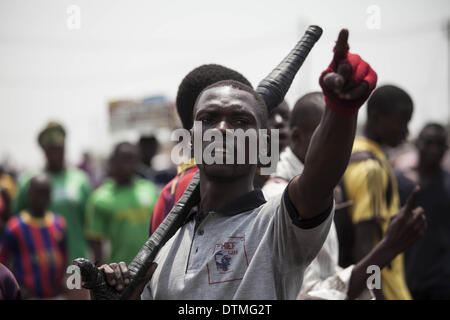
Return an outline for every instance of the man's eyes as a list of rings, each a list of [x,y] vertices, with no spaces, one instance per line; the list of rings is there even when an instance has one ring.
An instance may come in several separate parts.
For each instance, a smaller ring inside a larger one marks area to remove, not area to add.
[[[245,125],[247,125],[251,122],[248,119],[244,118],[237,118],[233,120],[236,124]]]
[[[233,118],[232,120],[231,118],[231,123],[236,124],[234,125],[244,126],[248,125],[252,122],[249,119],[245,118]],[[216,121],[214,117],[202,117],[197,120],[200,121],[205,124],[211,124],[215,122]]]
[[[200,121],[203,123],[207,124],[212,123],[213,119],[214,118],[208,117],[202,117],[197,120]]]

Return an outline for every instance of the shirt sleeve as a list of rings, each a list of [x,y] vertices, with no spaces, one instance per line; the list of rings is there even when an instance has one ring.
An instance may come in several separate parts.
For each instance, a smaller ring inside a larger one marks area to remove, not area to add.
[[[272,178],[267,182],[266,183],[261,190],[262,190],[264,197],[269,200],[274,198],[283,193],[288,183],[284,180],[276,180]]]
[[[95,196],[93,193],[89,199],[86,206],[86,237],[92,240],[103,239],[107,238],[107,225],[108,221],[105,210],[99,205],[98,201]]]
[[[290,200],[287,187],[282,195],[279,208],[276,212],[274,223],[276,242],[276,250],[278,257],[280,272],[290,272],[297,269],[300,266],[307,267],[316,256],[323,245],[328,235],[334,215],[334,201],[327,210],[311,219],[301,219],[296,209]]]
[[[349,200],[353,201],[353,205],[349,209],[352,221],[355,225],[360,222],[371,220],[376,217],[380,217],[382,213],[384,203],[383,190],[386,190],[383,186],[383,170],[376,160],[369,159],[349,165],[344,176],[344,184],[346,196]]]

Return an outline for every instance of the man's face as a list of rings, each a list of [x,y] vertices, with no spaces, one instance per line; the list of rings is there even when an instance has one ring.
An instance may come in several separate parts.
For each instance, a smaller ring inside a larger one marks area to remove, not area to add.
[[[46,210],[50,202],[50,197],[51,191],[50,182],[46,179],[42,179],[31,182],[29,188],[29,198],[30,208],[35,211],[41,212]]]
[[[238,177],[248,175],[256,169],[256,164],[247,164],[249,150],[248,143],[245,143],[244,150],[238,150],[236,140],[233,146],[227,145],[225,135],[227,130],[234,130],[241,129],[244,131],[251,129],[257,133],[257,129],[261,128],[261,123],[255,109],[256,101],[251,93],[228,86],[210,88],[200,96],[198,101],[194,110],[194,120],[202,123],[202,137],[207,129],[216,131],[222,135],[224,143],[222,148],[216,148],[212,151],[211,156],[215,157],[219,152],[222,156],[223,164],[207,164],[204,162],[198,166],[207,176],[224,180],[232,180]],[[234,149],[234,159],[233,164],[225,164],[227,153],[231,152],[230,148]],[[246,164],[237,164],[237,152],[245,152]],[[202,154],[205,155],[205,148],[212,142],[202,139]]]
[[[419,152],[420,162],[426,167],[438,167],[447,149],[447,143],[445,134],[441,131],[436,128],[432,127],[426,127],[421,133],[417,141],[417,147]]]
[[[47,162],[47,167],[52,171],[61,171],[64,165],[64,146],[50,146],[44,149],[44,151]]]
[[[119,183],[125,183],[130,181],[134,174],[136,170],[138,162],[138,152],[136,147],[130,145],[130,146],[126,145],[121,147],[117,152],[113,160],[113,174],[116,179]]]
[[[290,112],[287,103],[283,103],[273,110],[270,117],[269,116],[268,125],[269,129],[279,129],[279,140],[280,152],[285,149],[285,148],[289,143],[289,118]]]
[[[392,147],[396,147],[405,141],[409,133],[408,124],[411,119],[412,113],[412,109],[405,107],[400,107],[391,113],[387,114],[382,114],[378,115],[379,120],[378,122],[379,132],[382,136],[384,141],[388,146]]]

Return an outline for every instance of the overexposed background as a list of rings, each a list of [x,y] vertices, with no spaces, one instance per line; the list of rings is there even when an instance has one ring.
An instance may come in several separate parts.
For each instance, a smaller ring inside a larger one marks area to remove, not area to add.
[[[323,36],[312,51],[287,96],[290,107],[303,94],[311,90],[318,90],[318,76],[330,61],[335,38],[342,27],[350,29],[350,48],[366,59],[379,74],[379,84],[389,83],[399,85],[410,93],[415,103],[415,110],[411,126],[411,135],[415,135],[424,123],[431,120],[447,124],[450,118],[449,95],[449,39],[447,27],[450,16],[450,0],[391,1],[387,0],[350,0],[332,1],[272,0],[242,1],[193,0],[187,1],[157,0],[0,0],[0,162],[6,157],[19,168],[36,169],[43,165],[44,161],[35,136],[48,120],[58,120],[65,124],[68,131],[67,158],[70,163],[78,162],[84,149],[103,155],[110,151],[112,140],[108,127],[107,102],[112,99],[135,98],[158,94],[174,99],[179,82],[190,70],[204,63],[218,63],[236,69],[245,75],[255,86],[291,49],[309,24],[319,24],[324,30]],[[79,9],[79,26],[74,25],[74,6]],[[360,121],[365,118],[362,111]]]

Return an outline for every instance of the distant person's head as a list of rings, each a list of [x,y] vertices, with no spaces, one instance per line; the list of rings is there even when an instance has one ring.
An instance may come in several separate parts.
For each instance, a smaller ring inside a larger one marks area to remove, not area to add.
[[[427,123],[421,131],[416,141],[416,145],[419,153],[419,163],[421,167],[428,169],[434,169],[439,168],[442,160],[445,153],[448,148],[447,133],[445,128],[441,125],[436,123]]]
[[[313,134],[320,122],[326,106],[322,92],[312,92],[301,97],[296,103],[291,113],[290,120],[290,134],[291,140],[290,145],[294,154],[304,163],[307,151]]]
[[[179,86],[176,99],[176,105],[178,114],[185,129],[191,129],[193,125],[193,112],[195,103],[200,93],[207,87],[217,82],[225,80],[234,80],[243,83],[250,87],[252,87],[250,83],[243,75],[238,72],[223,66],[215,64],[207,64],[196,68],[186,75]]]
[[[38,137],[38,142],[44,152],[46,159],[47,165],[47,169],[51,172],[58,172],[64,169],[64,160],[65,142],[66,132],[64,128],[60,123],[56,122],[49,122],[46,126],[40,133]]]
[[[50,203],[51,195],[51,184],[48,176],[44,174],[39,175],[34,177],[30,180],[28,191],[28,200],[30,212],[32,215],[39,216],[44,214],[48,207]]]
[[[86,152],[83,152],[82,156],[82,160],[85,164],[86,163],[90,164],[92,159],[91,154],[89,152],[85,151]]]
[[[367,118],[366,133],[377,142],[392,147],[396,147],[405,141],[409,133],[408,124],[411,119],[413,111],[413,102],[409,94],[402,89],[392,85],[386,85],[377,88],[368,100],[367,109]]]
[[[281,104],[272,110],[269,116],[268,123],[268,129],[279,129],[279,152],[283,151],[289,144],[289,122],[290,112],[288,104],[284,100]]]
[[[150,167],[153,157],[157,154],[159,146],[159,143],[156,137],[152,135],[147,135],[149,136],[141,136],[138,143],[140,155],[141,162]]]
[[[136,171],[139,159],[139,152],[137,146],[128,142],[122,142],[117,145],[114,149],[111,158],[111,175],[116,182],[120,185],[125,185],[131,183],[134,177],[135,171]]]

